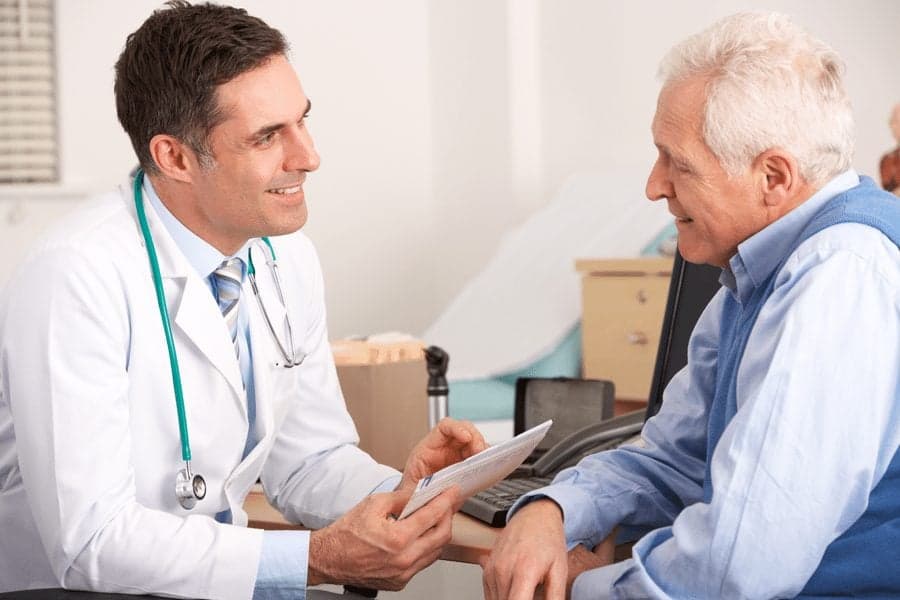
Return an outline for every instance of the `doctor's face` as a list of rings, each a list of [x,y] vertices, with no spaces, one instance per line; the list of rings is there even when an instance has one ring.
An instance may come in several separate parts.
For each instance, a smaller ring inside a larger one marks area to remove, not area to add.
[[[250,238],[291,233],[302,227],[308,218],[303,187],[307,173],[319,168],[319,158],[305,122],[310,105],[294,70],[285,57],[275,56],[258,68],[243,74],[220,86],[217,91],[218,106],[226,117],[212,129],[207,142],[215,163],[211,167],[201,168],[192,179],[194,224],[203,231],[194,231],[226,255],[233,253]]]

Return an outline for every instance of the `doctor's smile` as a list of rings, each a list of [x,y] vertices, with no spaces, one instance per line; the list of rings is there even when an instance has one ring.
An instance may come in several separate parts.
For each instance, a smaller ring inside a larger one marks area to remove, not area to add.
[[[291,195],[299,193],[302,189],[302,186],[298,184],[298,185],[290,187],[276,188],[272,188],[267,190],[268,192],[273,193],[280,195]]]

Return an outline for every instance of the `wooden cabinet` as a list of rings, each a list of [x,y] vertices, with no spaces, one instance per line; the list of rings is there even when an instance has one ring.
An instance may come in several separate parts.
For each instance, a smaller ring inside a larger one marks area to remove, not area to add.
[[[672,267],[672,258],[640,258],[642,259],[576,260],[576,268],[582,278],[582,326],[583,376],[588,378],[610,379],[616,384],[617,414],[643,406],[648,397],[659,341]]]

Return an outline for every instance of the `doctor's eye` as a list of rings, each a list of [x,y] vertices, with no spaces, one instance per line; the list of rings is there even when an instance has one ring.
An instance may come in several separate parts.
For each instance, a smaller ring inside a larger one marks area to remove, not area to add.
[[[256,139],[256,144],[263,147],[271,145],[275,138],[278,133],[273,131],[261,136]]]

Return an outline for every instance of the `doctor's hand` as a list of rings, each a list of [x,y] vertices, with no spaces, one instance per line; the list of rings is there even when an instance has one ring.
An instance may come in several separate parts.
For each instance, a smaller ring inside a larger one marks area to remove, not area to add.
[[[470,422],[444,418],[415,446],[407,460],[398,490],[413,490],[418,481],[445,467],[465,459],[487,448],[487,444],[478,429]]]
[[[328,527],[312,532],[310,538],[307,582],[309,586],[325,583],[350,584],[378,590],[401,590],[414,575],[438,559],[442,549],[451,539],[451,520],[459,500],[459,490],[454,487],[445,491],[403,520],[396,520],[394,515],[399,515],[411,495],[411,490],[371,495]]]
[[[542,591],[546,600],[564,600],[567,587],[568,561],[561,508],[549,498],[534,501],[517,511],[499,536],[490,554],[482,562],[483,572],[483,585],[485,600],[530,600]]]

